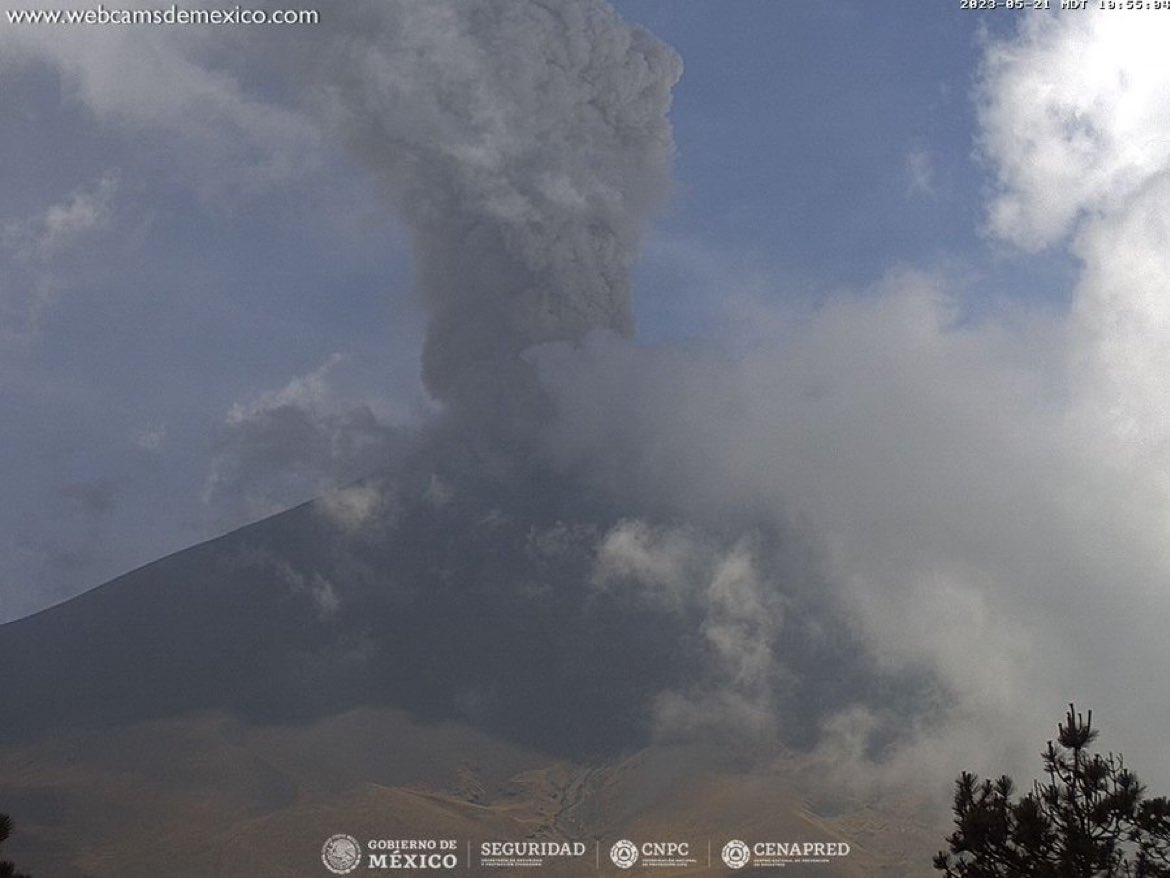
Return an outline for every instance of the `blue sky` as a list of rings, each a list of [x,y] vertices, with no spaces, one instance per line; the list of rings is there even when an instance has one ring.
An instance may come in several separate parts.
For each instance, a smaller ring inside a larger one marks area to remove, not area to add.
[[[974,23],[944,5],[804,4],[747,3],[731,5],[628,3],[624,8],[681,51],[687,71],[677,90],[673,116],[680,154],[677,167],[682,186],[679,213],[663,226],[702,232],[709,245],[753,250],[820,282],[867,282],[892,260],[932,258],[942,250],[969,250],[975,242],[979,183],[969,160],[973,140],[970,95],[976,51]],[[912,155],[922,156],[922,170],[930,176],[930,191],[915,191],[909,163]]]
[[[983,41],[1013,30],[1019,17],[1006,12],[981,16],[936,3],[891,4],[742,2],[738,4],[625,2],[619,8],[679,49],[687,67],[671,112],[680,154],[675,168],[680,186],[672,210],[657,227],[657,236],[721,252],[753,272],[766,272],[785,295],[818,298],[842,286],[866,287],[896,265],[948,266],[966,274],[974,303],[984,296],[1064,298],[1068,291],[1067,261],[1059,251],[1042,258],[989,242],[983,232],[989,172],[977,155],[973,95]],[[641,329],[649,339],[684,331],[701,333],[704,315],[679,314],[678,276],[656,286],[650,268],[644,268],[640,288]],[[655,265],[654,235],[646,264]]]
[[[563,412],[556,452],[569,458],[651,442],[650,477],[673,491],[771,503],[816,534],[836,596],[879,660],[896,668],[925,662],[962,695],[948,746],[972,747],[970,716],[1052,720],[1081,685],[1108,707],[1170,777],[1163,744],[1147,731],[1170,722],[1160,680],[1135,680],[1124,699],[1107,670],[1165,667],[1164,619],[1170,496],[1170,416],[1163,376],[1170,373],[1170,224],[1166,220],[1170,111],[1165,14],[976,12],[929,0],[895,3],[621,0],[619,11],[678,49],[686,69],[674,93],[675,187],[658,220],[645,229],[634,277],[638,346],[589,345],[546,376]],[[330,88],[314,89],[313,31],[0,27],[0,485],[0,621],[26,615],[163,555],[344,484],[368,471],[392,424],[418,423],[434,409],[418,378],[425,317],[415,302],[412,236],[361,157],[330,130]],[[1127,653],[1095,631],[1124,629]],[[406,108],[435,129],[424,102]],[[972,653],[994,656],[972,669]]]

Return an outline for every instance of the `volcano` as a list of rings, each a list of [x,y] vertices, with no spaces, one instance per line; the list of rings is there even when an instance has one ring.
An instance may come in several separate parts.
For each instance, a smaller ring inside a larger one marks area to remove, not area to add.
[[[708,846],[735,834],[848,842],[849,860],[816,874],[915,874],[905,854],[927,844],[923,826],[903,815],[896,845],[874,822],[875,805],[818,789],[816,762],[803,748],[821,710],[836,709],[857,684],[856,655],[796,639],[777,647],[801,672],[802,686],[787,694],[793,717],[775,739],[725,729],[700,736],[673,733],[653,711],[663,692],[685,691],[710,673],[702,618],[694,608],[668,611],[635,590],[600,587],[596,570],[597,545],[622,519],[605,502],[553,470],[433,437],[408,456],[396,474],[348,489],[378,496],[377,510],[359,522],[339,514],[338,496],[321,498],[148,565],[54,608],[0,628],[4,712],[0,727],[0,799],[19,823],[11,855],[35,876],[322,874],[317,848],[335,830],[363,838],[454,837],[467,846],[489,839],[572,839],[596,847],[623,837],[685,836],[706,870]],[[547,866],[568,874],[597,872],[593,861]],[[881,803],[884,822],[913,811],[906,803]]]
[[[0,806],[17,821],[10,856],[35,876],[306,876],[397,868],[391,860],[434,843],[464,871],[533,872],[592,874],[645,866],[701,873],[747,863],[813,874],[907,876],[929,864],[929,844],[909,802],[857,797],[816,749],[825,721],[860,705],[873,720],[865,755],[878,758],[932,690],[901,673],[878,669],[775,505],[738,497],[681,500],[669,475],[652,491],[599,479],[591,461],[554,450],[559,400],[539,356],[560,350],[563,369],[580,371],[573,354],[599,337],[633,345],[631,275],[644,228],[668,200],[674,145],[667,111],[683,65],[675,52],[600,0],[439,0],[337,4],[318,27],[266,43],[258,28],[241,36],[257,60],[231,72],[257,100],[287,102],[282,110],[360,166],[412,235],[416,297],[427,318],[419,374],[439,414],[404,438],[370,478],[136,570],[53,609],[0,627]],[[613,436],[622,408],[585,399],[576,414],[598,428],[603,469],[639,474],[661,446],[649,430],[624,443]],[[228,422],[253,439],[298,432],[297,394],[275,394],[262,407],[235,407]],[[340,418],[322,445],[363,444]],[[693,452],[696,469],[709,470],[705,446]]]

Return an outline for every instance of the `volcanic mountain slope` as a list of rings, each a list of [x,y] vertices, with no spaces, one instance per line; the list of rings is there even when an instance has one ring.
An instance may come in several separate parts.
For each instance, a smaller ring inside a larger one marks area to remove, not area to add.
[[[751,765],[772,764],[767,785],[754,782],[742,763],[701,750],[655,747],[654,700],[664,692],[686,692],[712,674],[700,607],[664,608],[635,591],[596,586],[597,542],[622,516],[565,479],[537,466],[462,452],[410,460],[390,476],[303,506],[161,560],[48,611],[0,628],[0,803],[19,822],[12,855],[36,876],[157,875],[160,862],[170,875],[316,875],[321,841],[335,831],[362,837],[551,838],[602,839],[639,832],[669,835],[684,829],[707,841],[728,833],[818,832],[817,838],[847,839],[856,849],[840,874],[881,874],[882,864],[898,864],[893,874],[913,874],[906,851],[926,862],[925,837],[901,805],[851,803],[830,818],[809,808],[793,777],[794,763],[774,763],[778,749]],[[816,626],[793,626],[773,646],[799,684],[785,690],[788,720],[777,732],[799,748],[822,715],[885,683],[866,672],[862,655],[844,638],[824,638],[827,616]],[[873,830],[871,814],[888,812],[906,844],[889,845],[889,834]],[[815,602],[802,607],[800,585],[787,581],[789,616],[816,615]],[[734,534],[753,524],[745,518],[708,525]]]
[[[339,492],[158,561],[48,611],[0,627],[5,711],[0,742],[36,741],[55,729],[75,730],[220,709],[252,722],[302,721],[365,706],[399,708],[424,721],[459,719],[525,747],[574,760],[627,751],[650,742],[650,706],[658,694],[716,685],[704,581],[666,597],[626,583],[601,587],[596,579],[599,542],[623,521],[663,519],[663,511],[600,498],[562,474],[474,445],[425,441],[384,480],[354,487],[364,512],[355,516],[351,495]],[[774,524],[747,511],[718,510],[714,521],[687,521],[686,532],[707,545],[727,547],[753,537],[752,587],[782,598],[783,629],[752,632],[784,671],[784,686],[775,693],[786,741],[799,746],[811,742],[823,717],[863,700],[883,705],[891,715],[914,708],[915,682],[882,677],[845,627]],[[723,613],[739,595],[720,597]]]
[[[397,706],[429,719],[459,716],[551,753],[578,754],[624,746],[638,741],[644,697],[670,679],[687,674],[685,651],[662,626],[649,626],[650,611],[587,592],[589,541],[596,530],[587,520],[566,524],[535,474],[483,504],[464,479],[460,495],[446,496],[433,472],[414,486],[383,495],[389,509],[362,528],[346,529],[325,502],[310,504],[149,565],[44,613],[2,627],[0,637],[6,711],[0,741],[39,739],[49,730],[85,728],[212,709],[228,710],[254,721],[305,719],[363,705]],[[593,725],[577,721],[583,715],[607,718]]]

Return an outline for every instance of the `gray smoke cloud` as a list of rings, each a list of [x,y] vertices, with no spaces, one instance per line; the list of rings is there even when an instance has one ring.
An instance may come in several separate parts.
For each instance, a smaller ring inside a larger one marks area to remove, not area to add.
[[[421,363],[426,388],[452,408],[500,407],[529,384],[520,354],[535,343],[578,338],[597,328],[632,334],[629,270],[636,254],[640,229],[668,192],[673,143],[666,112],[682,65],[675,52],[642,30],[629,26],[602,0],[519,3],[508,0],[405,1],[358,6],[335,14],[348,18],[325,55],[316,102],[388,192],[415,235],[417,289],[430,318]]]

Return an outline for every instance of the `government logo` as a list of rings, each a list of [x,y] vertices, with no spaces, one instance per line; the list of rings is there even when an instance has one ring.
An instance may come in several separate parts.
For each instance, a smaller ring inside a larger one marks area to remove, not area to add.
[[[327,839],[322,848],[321,858],[324,865],[332,874],[343,875],[351,873],[361,864],[361,847],[358,841],[350,835],[344,834],[336,834]]]
[[[749,847],[745,842],[737,839],[733,839],[725,844],[721,852],[721,857],[724,863],[730,868],[735,869],[739,869],[745,866],[750,862],[751,854]]]
[[[636,845],[629,840],[623,839],[615,843],[610,850],[610,857],[612,862],[618,867],[622,869],[628,869],[635,865],[638,859],[639,853]]]

